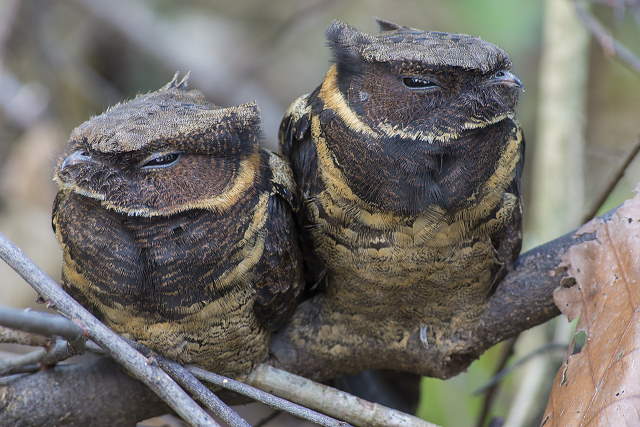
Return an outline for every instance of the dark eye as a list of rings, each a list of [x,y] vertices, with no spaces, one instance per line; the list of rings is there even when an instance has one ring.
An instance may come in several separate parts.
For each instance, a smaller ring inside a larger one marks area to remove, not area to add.
[[[414,77],[404,77],[402,80],[405,86],[411,89],[432,89],[440,87],[436,82],[430,80]]]
[[[181,153],[165,153],[161,154],[155,154],[150,157],[144,161],[141,167],[144,168],[158,168],[169,167],[173,165],[177,162],[180,157]]]
[[[495,73],[493,77],[496,78],[504,78],[506,76],[506,72],[504,70],[500,70]]]

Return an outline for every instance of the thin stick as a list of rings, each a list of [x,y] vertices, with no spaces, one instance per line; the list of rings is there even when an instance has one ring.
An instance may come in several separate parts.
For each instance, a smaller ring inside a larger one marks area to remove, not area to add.
[[[282,411],[278,410],[274,410],[272,413],[262,419],[257,423],[253,426],[256,427],[263,427],[265,426],[283,413]]]
[[[249,376],[248,382],[257,387],[286,399],[327,414],[336,418],[344,420],[356,425],[379,426],[421,426],[426,427],[435,425],[416,417],[384,406],[379,404],[370,402],[334,388],[326,386],[265,364],[261,364],[256,367]]]
[[[249,426],[246,422],[234,411],[226,405],[212,392],[208,389],[188,370],[177,363],[155,354],[145,347],[135,342],[129,342],[130,345],[155,362],[177,382],[207,407],[230,425]],[[81,330],[78,326],[70,320],[58,315],[32,311],[26,311],[8,308],[3,311],[5,320],[14,325],[26,325],[31,329],[43,331],[50,335],[57,335],[72,330],[74,334],[66,334],[72,337],[76,336],[76,329]],[[10,371],[2,372],[2,365],[0,365],[0,373],[14,373],[24,370],[20,365],[36,363],[44,357],[46,352],[41,349],[29,354],[30,357],[23,360],[12,359]],[[288,411],[287,404],[294,409],[299,406],[274,396],[270,396],[274,401],[282,403],[282,409]],[[86,344],[87,350],[96,351],[95,344],[89,340]],[[223,386],[225,381],[233,381],[221,376],[215,376]],[[333,420],[321,414],[317,414],[319,420],[326,419]],[[335,423],[330,425],[344,425],[333,419]],[[19,317],[20,321],[16,320],[13,316]],[[0,318],[0,325],[4,322]],[[252,388],[243,384],[241,386]],[[310,420],[316,422],[315,418]]]
[[[480,427],[484,426],[486,420],[491,410],[494,401],[501,384],[501,382],[494,382],[489,387],[484,389],[485,393],[482,409],[479,415],[476,423],[476,427]],[[495,377],[504,370],[508,361],[513,354],[515,345],[519,336],[518,334],[516,337],[512,338],[504,343],[499,361],[496,366],[493,377]]]
[[[29,353],[5,360],[0,360],[0,376],[15,373],[17,369],[21,368],[22,366],[35,364],[52,365],[73,355],[78,354],[69,344],[67,341],[58,339],[50,348],[40,348]]]
[[[628,167],[636,157],[640,151],[640,137],[636,142],[632,150],[629,152],[621,166],[618,168],[617,172],[610,181],[607,186],[594,203],[591,208],[584,216],[581,222],[584,223],[590,220],[596,216],[598,211],[606,201],[609,196],[619,183],[623,177]]]
[[[54,336],[59,336],[71,341],[75,341],[83,336],[83,329],[69,320],[58,315],[43,312],[27,310],[22,310],[9,307],[0,306],[0,325],[10,328],[33,333],[49,337]],[[0,239],[6,240],[1,234]],[[5,244],[1,240],[0,244]]]
[[[336,426],[344,427],[350,424],[340,421],[284,399],[273,395],[259,389],[235,380],[227,378],[217,374],[212,373],[197,367],[191,366],[188,368],[191,373],[200,379],[251,398],[274,408],[282,410],[300,418],[316,423],[323,426]],[[250,377],[254,376],[251,373]]]
[[[1,376],[13,373],[15,368],[18,368],[27,365],[37,364],[43,358],[47,351],[43,348],[40,348],[36,350],[23,355],[17,356],[10,359],[0,360],[0,376]]]
[[[532,359],[549,351],[562,350],[566,350],[567,345],[558,343],[550,343],[536,349],[515,362],[510,366],[503,369],[498,372],[483,386],[473,392],[475,395],[483,393],[501,381],[506,376],[519,367],[525,364]]]
[[[0,343],[8,343],[24,345],[31,346],[43,346],[49,344],[49,339],[43,336],[6,327],[1,326],[2,322],[0,321]]]
[[[146,358],[130,346],[119,336],[110,330],[60,288],[58,284],[41,270],[18,248],[0,232],[0,257],[25,279],[39,294],[54,304],[58,310],[70,318],[81,323],[86,329],[87,335],[94,341],[106,350],[108,354],[126,368],[131,374],[149,387],[186,421],[195,426],[214,426],[219,425],[200,407],[163,371],[159,367],[149,364]]]
[[[635,71],[640,73],[640,59],[630,50],[624,45],[613,37],[595,17],[590,12],[585,4],[581,0],[576,0],[575,5],[577,15],[584,25],[598,41],[607,54],[617,57],[625,64]]]
[[[234,425],[246,427],[251,427],[250,424],[240,417],[237,413],[218,398],[212,391],[207,388],[187,369],[181,365],[175,362],[154,354],[153,359],[175,380],[187,391],[198,400],[207,408],[218,415],[224,422],[230,425]]]

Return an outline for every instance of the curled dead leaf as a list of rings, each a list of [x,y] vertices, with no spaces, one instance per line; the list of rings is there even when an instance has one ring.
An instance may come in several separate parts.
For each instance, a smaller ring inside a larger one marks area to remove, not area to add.
[[[624,203],[608,221],[592,221],[580,229],[578,233],[596,233],[596,239],[574,246],[567,252],[564,261],[569,267],[568,274],[576,280],[576,284],[570,287],[559,287],[554,294],[554,300],[561,311],[571,320],[579,317],[577,331],[585,331],[586,341],[582,349],[569,355],[556,376],[543,419],[543,426],[609,426],[640,425],[640,332],[640,194]]]

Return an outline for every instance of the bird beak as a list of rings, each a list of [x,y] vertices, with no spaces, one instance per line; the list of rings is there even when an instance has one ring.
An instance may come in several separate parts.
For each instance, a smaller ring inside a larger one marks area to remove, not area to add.
[[[509,71],[504,71],[501,76],[492,78],[492,82],[499,84],[502,84],[519,88],[524,90],[524,86],[521,80],[513,73]]]
[[[76,150],[67,156],[62,162],[60,166],[60,171],[62,171],[66,168],[72,166],[82,163],[96,162],[90,155],[89,155],[87,151],[83,150]]]

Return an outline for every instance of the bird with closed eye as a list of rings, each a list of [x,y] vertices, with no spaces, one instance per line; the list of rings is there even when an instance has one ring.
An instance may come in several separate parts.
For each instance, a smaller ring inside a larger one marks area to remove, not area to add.
[[[337,348],[357,347],[360,340],[373,339],[395,346],[408,345],[409,339],[418,339],[426,346],[435,344],[479,316],[489,296],[518,255],[521,245],[521,179],[524,157],[524,137],[515,117],[515,108],[523,85],[511,70],[509,55],[493,44],[472,36],[419,30],[380,20],[380,34],[368,34],[335,20],[325,32],[334,60],[319,87],[296,100],[289,108],[280,127],[280,148],[291,163],[303,205],[300,217],[308,286],[318,286],[318,324],[348,324],[349,342],[341,335],[318,334],[301,323],[289,329],[308,345],[305,351],[334,357]],[[374,368],[390,368],[394,366],[370,366]]]
[[[300,254],[293,217],[297,204],[290,167],[277,155],[260,148],[259,113],[255,103],[225,108],[209,103],[200,92],[188,88],[187,79],[176,77],[164,87],[114,106],[73,130],[66,151],[57,166],[54,179],[60,188],[53,207],[53,229],[63,249],[63,286],[81,303],[114,330],[182,363],[193,363],[226,375],[241,376],[266,357],[270,336],[292,313],[303,285]]]

